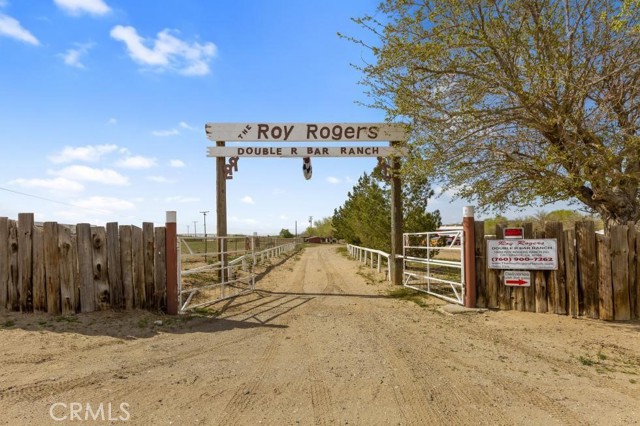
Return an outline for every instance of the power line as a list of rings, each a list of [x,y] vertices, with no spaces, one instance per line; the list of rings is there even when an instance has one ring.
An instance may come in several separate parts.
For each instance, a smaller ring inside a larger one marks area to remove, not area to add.
[[[37,199],[54,203],[83,210],[99,212],[105,214],[111,214],[112,212],[106,210],[88,207],[80,206],[73,204],[44,197],[26,193],[19,191],[8,189],[9,188],[0,187],[0,190],[20,195]],[[142,219],[134,216],[122,215],[119,217],[126,218],[135,219],[144,222],[148,219]],[[162,221],[153,221],[156,222],[162,223]]]

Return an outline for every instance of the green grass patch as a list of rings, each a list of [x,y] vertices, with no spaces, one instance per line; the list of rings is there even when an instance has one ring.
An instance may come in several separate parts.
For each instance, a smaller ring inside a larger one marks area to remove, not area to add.
[[[390,297],[397,299],[410,301],[415,303],[421,307],[427,307],[428,305],[423,294],[415,290],[404,287],[391,290],[388,293]]]
[[[199,316],[213,317],[217,317],[221,312],[217,309],[205,307],[195,307],[197,308],[190,309],[190,313]]]
[[[580,355],[579,357],[578,355],[578,360],[582,365],[589,366],[596,364],[596,362],[587,357]]]
[[[7,328],[11,327],[15,325],[15,321],[11,320],[6,320],[2,325],[3,328]]]
[[[56,322],[63,322],[72,323],[76,323],[79,321],[78,317],[74,316],[57,316],[55,319]]]

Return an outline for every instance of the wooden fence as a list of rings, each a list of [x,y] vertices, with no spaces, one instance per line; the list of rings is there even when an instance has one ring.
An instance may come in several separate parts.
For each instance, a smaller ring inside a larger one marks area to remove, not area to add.
[[[531,271],[532,282],[530,287],[510,287],[504,285],[503,270],[488,269],[486,256],[487,238],[503,238],[504,225],[496,226],[495,236],[485,237],[483,221],[475,221],[475,236],[477,307],[534,312],[544,312],[606,320],[627,320],[640,318],[640,266],[637,261],[640,248],[640,236],[633,225],[613,227],[608,236],[596,234],[593,222],[577,222],[574,229],[564,230],[561,223],[547,223],[544,231],[534,234],[532,224],[524,224],[525,238],[557,238],[558,269],[554,271]]]
[[[161,310],[166,308],[167,272],[166,227],[154,227],[153,223],[143,223],[142,227],[109,223],[104,227],[95,227],[85,223],[72,226],[61,225],[55,222],[45,222],[42,227],[35,225],[33,213],[20,213],[17,221],[0,216],[0,312],[5,309],[26,312],[45,312],[64,315],[110,309],[138,309]]]

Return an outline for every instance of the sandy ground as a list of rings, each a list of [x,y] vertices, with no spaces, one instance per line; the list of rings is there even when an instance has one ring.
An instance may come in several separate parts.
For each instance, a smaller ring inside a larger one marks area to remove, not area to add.
[[[0,425],[80,424],[203,425],[601,425],[640,424],[640,322],[614,324],[545,314],[494,312],[454,315],[442,313],[442,301],[427,297],[408,299],[389,296],[390,287],[356,262],[336,252],[336,246],[316,246],[279,264],[261,279],[256,293],[214,306],[219,312],[218,318],[191,316],[176,318],[143,312],[123,313],[108,312],[65,317],[12,314],[0,317]]]

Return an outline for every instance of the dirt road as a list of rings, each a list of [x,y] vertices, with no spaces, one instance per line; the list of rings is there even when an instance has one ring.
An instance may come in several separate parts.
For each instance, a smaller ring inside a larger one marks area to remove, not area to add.
[[[0,320],[0,425],[78,424],[201,425],[588,425],[619,425],[640,424],[640,323],[613,324],[544,314],[509,312],[455,315],[443,314],[440,300],[418,297],[413,301],[387,295],[391,286],[370,275],[366,268],[336,252],[336,246],[319,246],[308,248],[272,270],[258,282],[259,292],[216,306],[222,311],[217,318],[195,317],[172,318],[143,312],[83,314],[73,318],[10,314]]]

